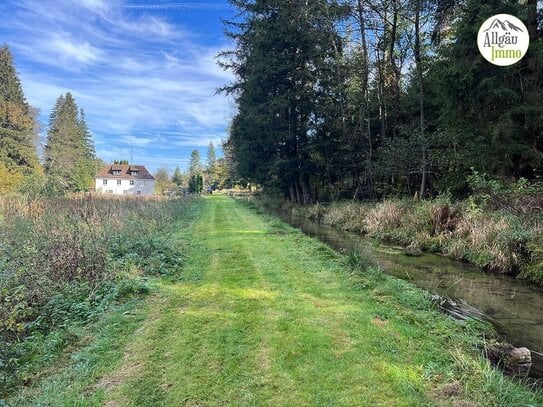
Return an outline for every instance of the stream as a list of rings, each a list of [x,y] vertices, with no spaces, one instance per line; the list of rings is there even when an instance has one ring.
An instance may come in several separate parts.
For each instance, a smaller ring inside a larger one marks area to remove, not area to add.
[[[305,234],[315,237],[336,250],[344,252],[354,247],[363,247],[383,272],[408,281],[437,295],[447,297],[458,303],[460,312],[492,323],[498,333],[506,341],[517,347],[525,346],[532,351],[532,362],[531,377],[543,378],[543,290],[529,285],[508,276],[485,274],[475,267],[434,254],[426,254],[416,257],[407,256],[402,249],[378,244],[374,240],[302,218],[289,216],[282,218],[294,227],[301,229]]]

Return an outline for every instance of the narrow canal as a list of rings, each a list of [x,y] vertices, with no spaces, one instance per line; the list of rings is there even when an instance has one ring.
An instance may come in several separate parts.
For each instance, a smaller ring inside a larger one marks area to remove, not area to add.
[[[472,266],[437,255],[427,254],[417,257],[407,257],[402,249],[385,246],[365,237],[313,222],[304,218],[284,217],[285,221],[309,235],[319,239],[336,250],[344,252],[356,247],[363,247],[364,251],[376,262],[382,271],[413,283],[437,295],[447,297],[459,303],[460,309],[469,314],[473,314],[492,323],[499,334],[508,342],[518,347],[525,346],[531,350],[533,363],[531,375],[538,378],[543,377],[543,290],[531,286],[507,276],[486,274]]]

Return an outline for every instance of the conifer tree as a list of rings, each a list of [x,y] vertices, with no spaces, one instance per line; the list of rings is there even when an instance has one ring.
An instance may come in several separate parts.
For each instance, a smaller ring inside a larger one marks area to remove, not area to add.
[[[237,170],[241,176],[271,188],[289,191],[291,196],[301,203],[311,203],[314,199],[314,193],[310,183],[315,170],[315,163],[313,159],[313,137],[318,129],[322,116],[318,99],[333,94],[329,79],[335,68],[334,62],[340,54],[341,42],[334,27],[338,8],[334,1],[322,0],[307,2],[292,2],[283,0],[232,1],[246,18],[242,23],[231,23],[232,31],[228,33],[237,43],[237,48],[228,53],[222,53],[224,67],[232,69],[237,77],[237,82],[225,90],[237,96],[238,112],[232,123],[228,145],[236,158]]]
[[[192,150],[191,155],[189,163],[189,173],[191,176],[196,174],[200,174],[202,172],[202,168],[200,154],[198,150]]]
[[[25,98],[13,61],[12,55],[7,45],[3,45],[0,49],[0,165],[8,171],[29,174],[39,166],[34,140],[35,136],[35,123],[32,110]]]
[[[183,176],[180,170],[179,166],[177,166],[174,171],[172,178],[172,182],[176,184],[177,186],[181,186],[183,182]]]
[[[217,165],[217,161],[214,143],[210,142],[208,147],[207,156],[206,177],[208,187],[209,185],[213,189],[217,189],[219,182],[218,183]]]
[[[45,166],[47,174],[51,176],[67,190],[77,191],[86,189],[90,186],[95,169],[95,156],[94,145],[92,141],[92,135],[86,123],[84,112],[79,110],[73,96],[69,92],[64,95],[59,96],[50,117],[50,121],[45,149]]]
[[[212,172],[216,164],[216,156],[215,147],[213,142],[210,142],[208,147],[207,156],[207,168],[209,172]]]

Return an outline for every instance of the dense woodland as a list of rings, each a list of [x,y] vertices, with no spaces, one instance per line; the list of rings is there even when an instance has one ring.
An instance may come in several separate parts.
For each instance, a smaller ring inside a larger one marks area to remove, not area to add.
[[[469,192],[468,177],[474,174],[484,174],[505,183],[522,178],[536,182],[543,172],[543,67],[542,16],[536,1],[492,0],[483,2],[476,0],[344,0],[287,1],[281,0],[230,0],[239,12],[236,18],[226,22],[226,33],[236,43],[234,48],[219,55],[222,66],[235,72],[237,81],[221,89],[234,96],[238,106],[238,112],[232,123],[226,149],[232,154],[238,177],[281,193],[300,204],[343,198],[371,199],[394,196],[433,196],[446,193],[460,198]],[[479,27],[488,18],[497,13],[513,14],[524,21],[531,38],[529,51],[521,61],[509,67],[499,67],[486,62],[478,51],[476,40]]]

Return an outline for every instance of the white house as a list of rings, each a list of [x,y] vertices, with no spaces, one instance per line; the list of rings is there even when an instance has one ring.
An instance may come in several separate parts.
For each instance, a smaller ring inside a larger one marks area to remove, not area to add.
[[[155,179],[147,170],[144,166],[138,165],[114,164],[109,164],[100,171],[95,177],[95,181],[96,191],[101,193],[116,194],[143,195],[152,195],[154,192]]]

